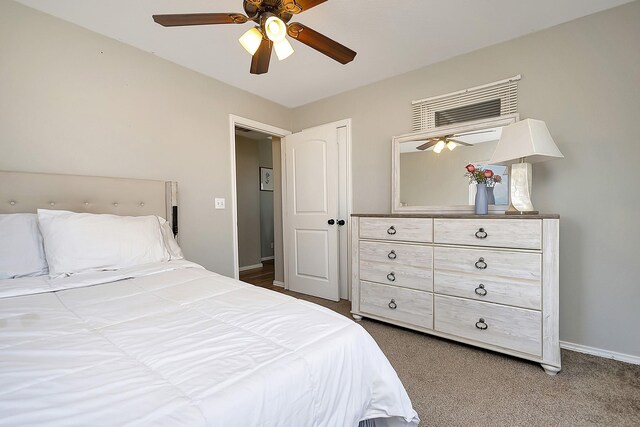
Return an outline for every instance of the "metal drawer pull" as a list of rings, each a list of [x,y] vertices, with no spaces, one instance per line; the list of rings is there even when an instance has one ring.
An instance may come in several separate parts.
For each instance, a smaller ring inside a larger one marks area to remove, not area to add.
[[[485,289],[483,284],[481,284],[475,289],[475,293],[480,296],[484,296],[487,295],[487,290]]]
[[[488,265],[487,264],[484,260],[485,259],[481,257],[476,263],[475,261],[475,267],[479,269],[486,269]]]
[[[388,305],[389,308],[393,310],[395,310],[397,307],[397,305],[394,299],[391,299],[391,300]]]
[[[487,322],[486,324],[483,318],[480,318],[478,322],[476,322],[475,327],[481,330],[486,330],[488,327]]]
[[[390,235],[395,235],[397,231],[396,230],[394,226],[392,226],[388,228],[387,233]]]
[[[396,273],[392,272],[388,274],[387,275],[387,279],[390,281],[394,282],[396,280],[395,275],[395,274]]]
[[[397,254],[396,254],[395,250],[393,250],[388,254],[388,258],[392,260],[396,259],[397,258]]]
[[[476,237],[480,239],[485,239],[488,235],[488,233],[483,229],[485,228],[479,228],[479,229],[475,234]]]

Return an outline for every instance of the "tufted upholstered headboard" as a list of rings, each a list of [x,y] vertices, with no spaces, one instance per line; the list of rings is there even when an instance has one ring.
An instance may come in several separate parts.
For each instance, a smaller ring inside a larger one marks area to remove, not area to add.
[[[37,209],[57,209],[77,212],[100,213],[134,216],[149,215],[158,215],[168,220],[172,226],[175,234],[177,234],[177,183],[167,181],[52,174],[0,171],[0,213],[35,213]]]

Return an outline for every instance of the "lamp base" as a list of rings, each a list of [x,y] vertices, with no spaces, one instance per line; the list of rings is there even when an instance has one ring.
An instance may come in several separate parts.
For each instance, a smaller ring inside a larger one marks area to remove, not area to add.
[[[504,214],[515,215],[537,214],[531,202],[532,167],[530,163],[516,163],[511,165],[510,180],[510,207]]]
[[[505,215],[519,215],[523,216],[530,215],[538,215],[539,213],[539,211],[520,211],[516,210],[512,211],[507,210],[506,212],[505,210]]]
[[[528,215],[538,215],[540,211],[533,210],[521,211],[516,208],[510,202],[508,209],[503,213],[506,215],[512,215],[514,216],[519,215],[523,216]]]

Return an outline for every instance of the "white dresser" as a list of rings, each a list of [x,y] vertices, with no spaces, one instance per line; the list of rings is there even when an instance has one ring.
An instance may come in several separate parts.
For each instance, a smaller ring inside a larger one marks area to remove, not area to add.
[[[537,215],[524,218],[500,215],[352,215],[352,313],[356,320],[367,317],[523,358],[539,362],[548,374],[556,374],[561,368],[559,337],[558,257],[559,219],[557,215]]]

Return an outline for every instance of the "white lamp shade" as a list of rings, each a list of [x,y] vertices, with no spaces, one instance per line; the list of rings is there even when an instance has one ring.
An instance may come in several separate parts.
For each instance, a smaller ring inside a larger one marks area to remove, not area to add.
[[[249,30],[242,35],[239,40],[240,43],[250,55],[254,55],[258,49],[261,43],[263,38],[262,33],[258,29],[254,27]]]
[[[444,140],[439,140],[437,144],[434,147],[433,151],[438,154],[444,149],[445,145],[445,144]]]
[[[278,42],[284,39],[287,32],[287,28],[285,23],[279,18],[275,16],[271,16],[266,19],[264,27],[266,32],[267,37],[274,42]]]
[[[277,56],[279,60],[283,60],[290,56],[290,55],[294,53],[294,49],[286,38],[274,43],[274,48]]]
[[[564,157],[555,144],[544,121],[532,119],[526,119],[507,126],[503,128],[501,136],[494,152],[489,162],[491,164],[507,164],[516,162],[523,158],[529,163],[534,163],[544,161],[553,158],[562,158]]]

